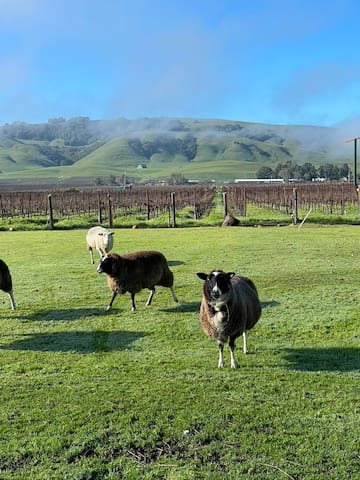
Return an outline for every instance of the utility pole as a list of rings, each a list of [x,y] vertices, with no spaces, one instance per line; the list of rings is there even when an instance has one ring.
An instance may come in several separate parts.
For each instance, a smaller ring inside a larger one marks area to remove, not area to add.
[[[357,177],[357,142],[360,138],[360,137],[355,137],[351,139],[344,142],[346,143],[350,143],[353,142],[354,144],[354,184],[355,188],[358,188]]]

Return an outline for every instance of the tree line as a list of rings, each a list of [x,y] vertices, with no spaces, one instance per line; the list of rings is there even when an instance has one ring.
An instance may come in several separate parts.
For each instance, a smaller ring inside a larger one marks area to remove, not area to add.
[[[290,161],[283,163],[279,163],[273,168],[266,166],[260,167],[256,173],[257,178],[264,178],[268,179],[275,178],[281,178],[287,181],[291,180],[291,179],[303,181],[311,181],[314,179],[324,179],[330,181],[338,181],[344,178],[349,179],[350,169],[349,165],[346,163],[340,166],[328,163],[319,166],[315,166],[309,162],[299,165]]]
[[[152,119],[146,118],[135,120],[129,120],[124,118],[120,118],[112,120],[92,120],[88,117],[80,116],[67,120],[62,117],[49,119],[46,123],[34,124],[18,121],[0,126],[0,137],[14,139],[41,141],[46,141],[50,142],[57,139],[62,139],[67,146],[80,146],[89,145],[95,142],[108,140],[117,136],[130,134],[132,135],[136,132],[148,131],[168,133],[175,132],[185,132],[186,130],[182,122],[176,119]],[[194,144],[188,139],[184,148],[188,156],[193,155]]]

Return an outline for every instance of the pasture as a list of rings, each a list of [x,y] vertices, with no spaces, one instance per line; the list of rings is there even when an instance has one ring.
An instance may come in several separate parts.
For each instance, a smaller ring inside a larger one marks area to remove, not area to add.
[[[112,293],[107,289],[105,276],[97,274],[85,246],[85,230],[0,232],[1,258],[7,262],[12,273],[17,310],[11,311],[7,295],[0,291],[1,332],[0,336],[1,422],[0,453],[0,479],[9,479],[194,480],[252,479],[257,480],[344,480],[360,478],[360,334],[359,330],[360,278],[360,231],[358,226],[305,226],[293,227],[150,229],[115,229],[113,252],[121,253],[143,249],[156,249],[165,253],[175,277],[174,289],[180,304],[173,302],[167,289],[157,288],[151,307],[145,307],[148,291],[137,294],[137,312],[131,312],[129,295],[116,298],[111,312],[104,311]],[[217,369],[217,345],[203,334],[198,319],[202,285],[195,273],[215,268],[234,271],[254,279],[263,307],[262,317],[248,336],[249,356],[242,355],[240,338],[237,342],[238,370],[229,369],[229,351],[225,348],[225,369]]]

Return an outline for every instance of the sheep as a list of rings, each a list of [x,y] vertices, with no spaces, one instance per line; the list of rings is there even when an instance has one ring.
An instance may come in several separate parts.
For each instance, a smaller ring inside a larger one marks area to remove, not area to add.
[[[146,306],[150,305],[157,285],[169,288],[174,301],[178,302],[173,289],[173,274],[168,267],[166,259],[162,253],[155,251],[139,251],[131,253],[125,254],[121,256],[115,253],[111,253],[101,260],[96,272],[107,274],[107,282],[109,289],[113,292],[112,297],[106,311],[110,310],[115,299],[116,295],[129,292],[131,296],[131,310],[135,312],[135,294],[145,288],[150,289],[150,294],[147,301]]]
[[[243,352],[248,353],[246,342],[246,331],[254,327],[261,315],[261,305],[258,296],[257,290],[252,280],[245,277],[239,276],[232,272],[225,273],[223,270],[214,270],[207,274],[200,272],[196,274],[200,279],[204,280],[203,289],[203,295],[200,307],[200,323],[205,334],[217,342],[219,354],[218,361],[218,368],[224,367],[223,351],[224,345],[228,340],[231,360],[231,368],[237,368],[238,365],[234,355],[235,343],[236,338],[242,335],[243,339]]]
[[[0,260],[0,289],[7,293],[9,297],[10,301],[11,308],[14,310],[16,309],[16,306],[13,293],[12,278],[8,267],[6,263],[2,260]]]
[[[113,245],[113,237],[114,233],[109,231],[105,228],[100,226],[96,226],[89,229],[86,236],[87,249],[89,250],[90,254],[91,263],[94,264],[93,249],[96,249],[99,254],[101,260],[112,249]]]

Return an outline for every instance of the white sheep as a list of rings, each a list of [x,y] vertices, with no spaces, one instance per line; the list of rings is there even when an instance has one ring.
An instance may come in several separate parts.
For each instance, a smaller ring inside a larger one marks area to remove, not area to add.
[[[112,249],[113,245],[113,238],[114,232],[110,232],[105,228],[100,226],[96,226],[89,229],[86,236],[87,249],[89,250],[90,254],[91,263],[94,264],[93,249],[96,249],[100,256],[100,260],[105,257],[108,252]]]

